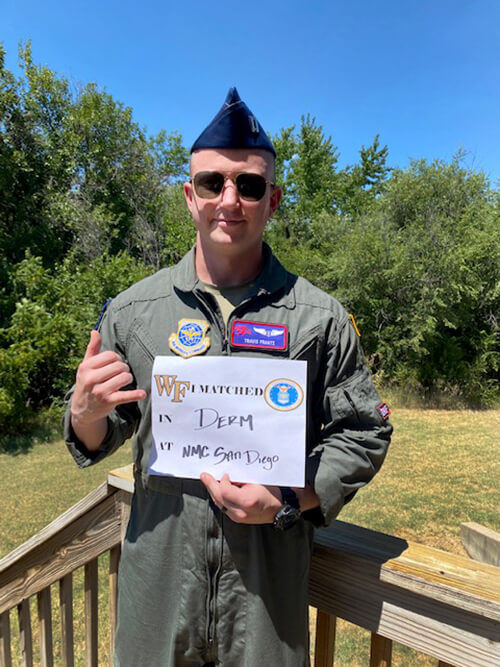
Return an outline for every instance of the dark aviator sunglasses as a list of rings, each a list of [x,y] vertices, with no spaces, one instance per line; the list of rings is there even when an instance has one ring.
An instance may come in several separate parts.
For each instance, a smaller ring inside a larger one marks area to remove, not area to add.
[[[222,191],[226,180],[233,180],[240,196],[243,200],[250,201],[258,201],[262,199],[265,193],[268,184],[274,187],[274,183],[267,180],[259,174],[244,172],[237,174],[234,179],[219,172],[215,171],[203,171],[197,173],[189,180],[194,186],[195,192],[200,198],[207,199],[213,199],[219,196]]]

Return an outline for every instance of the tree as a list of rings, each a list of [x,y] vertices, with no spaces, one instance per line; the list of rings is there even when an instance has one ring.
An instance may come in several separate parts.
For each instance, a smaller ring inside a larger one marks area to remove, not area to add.
[[[287,128],[273,139],[277,154],[276,165],[276,181],[283,189],[283,201],[275,216],[277,230],[293,241],[297,242],[307,236],[311,222],[321,211],[333,211],[338,191],[339,177],[336,171],[338,153],[330,138],[324,136],[322,127],[317,125],[315,119],[308,115],[302,117],[298,135],[294,135],[294,127]]]
[[[29,43],[19,50],[23,74],[18,80],[4,66],[4,51],[0,49],[0,109],[2,113],[0,127],[0,325],[6,324],[13,309],[11,276],[13,267],[22,260],[27,250],[41,258],[44,266],[52,267],[74,248],[82,261],[92,259],[104,252],[114,254],[124,250],[157,268],[165,254],[167,207],[171,198],[169,191],[187,172],[187,154],[179,134],[162,132],[149,138],[132,118],[132,111],[92,84],[74,92],[65,77],[58,77],[52,70],[34,64]],[[170,242],[177,236],[171,233]]]
[[[343,185],[342,190],[342,199],[339,203],[339,209],[344,213],[354,216],[360,215],[368,211],[370,207],[376,199],[384,190],[391,168],[387,166],[388,146],[380,146],[378,134],[372,144],[367,147],[363,146],[360,150],[360,163],[344,169],[342,173]]]

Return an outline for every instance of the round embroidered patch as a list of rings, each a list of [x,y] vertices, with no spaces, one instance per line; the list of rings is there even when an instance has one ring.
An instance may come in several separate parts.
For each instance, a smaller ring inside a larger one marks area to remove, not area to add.
[[[264,397],[267,403],[274,409],[282,411],[288,411],[296,409],[302,402],[305,394],[299,384],[292,380],[284,378],[280,378],[272,381],[266,387],[264,393]]]

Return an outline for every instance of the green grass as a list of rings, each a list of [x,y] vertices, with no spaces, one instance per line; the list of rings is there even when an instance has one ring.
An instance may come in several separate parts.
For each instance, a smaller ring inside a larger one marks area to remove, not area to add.
[[[391,418],[396,430],[386,462],[376,479],[345,508],[340,517],[344,520],[456,553],[465,553],[459,540],[460,522],[475,521],[499,531],[500,480],[500,410],[480,411],[421,410],[397,409]],[[132,457],[127,445],[111,458],[89,469],[79,471],[61,441],[48,444],[35,444],[27,454],[0,454],[0,505],[2,509],[0,524],[0,558],[27,539],[105,480],[108,470],[129,463]],[[369,653],[369,633],[340,620],[338,629],[336,664],[350,667],[367,664]],[[83,623],[82,574],[75,575],[75,632],[77,665],[83,664]],[[393,665],[430,665],[436,662],[404,647],[394,646]],[[100,664],[105,664],[108,655],[107,619],[105,610],[100,621]],[[102,609],[107,609],[106,560],[103,556],[100,565]],[[58,588],[53,587],[53,608],[57,608]],[[54,637],[58,636],[58,627],[54,619]],[[12,613],[14,638],[16,630]],[[37,611],[33,606],[33,620]]]
[[[395,433],[387,459],[380,473],[369,486],[361,491],[351,504],[344,509],[340,518],[364,526],[456,553],[465,553],[459,540],[460,524],[467,521],[475,521],[497,530],[500,526],[498,512],[500,501],[500,490],[498,482],[500,478],[500,410],[482,411],[453,411],[431,410],[423,411],[400,409],[391,418],[395,428]]]
[[[84,470],[78,469],[63,443],[58,441],[48,444],[36,444],[30,448],[29,453],[13,455],[0,454],[0,506],[2,510],[0,522],[0,558],[30,537],[106,480],[108,470],[129,463],[132,459],[129,445],[125,445],[111,458]],[[108,582],[109,554],[104,554],[99,559],[99,665],[108,664],[109,651]],[[85,646],[84,629],[83,567],[74,573],[74,631],[75,665],[83,667]],[[60,645],[59,590],[56,584],[51,588],[53,616],[54,664],[61,665]],[[36,597],[31,599],[31,611],[34,651],[34,665],[39,664]],[[17,614],[10,612],[14,666],[21,665],[15,638],[18,634]]]

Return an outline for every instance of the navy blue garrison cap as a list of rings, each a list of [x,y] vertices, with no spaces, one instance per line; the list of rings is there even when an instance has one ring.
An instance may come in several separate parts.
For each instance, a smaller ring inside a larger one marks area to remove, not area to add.
[[[191,148],[191,153],[201,149],[226,148],[249,149],[256,148],[266,150],[276,156],[275,149],[261,125],[247,106],[241,99],[235,87],[231,87],[222,107],[217,114],[196,140]]]

